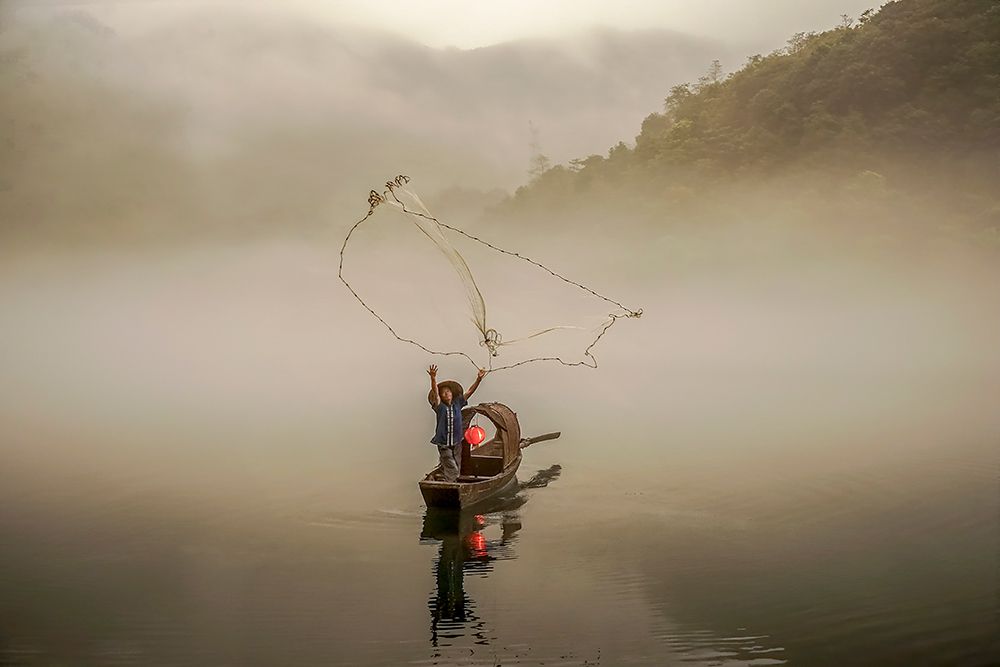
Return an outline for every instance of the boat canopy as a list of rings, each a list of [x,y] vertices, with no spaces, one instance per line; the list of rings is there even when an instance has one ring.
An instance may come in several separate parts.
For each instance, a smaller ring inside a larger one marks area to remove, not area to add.
[[[488,446],[498,455],[502,453],[504,469],[520,455],[520,446],[521,438],[519,422],[514,411],[504,404],[494,402],[492,403],[483,403],[463,408],[463,422],[467,429],[474,415],[481,414],[490,420],[496,428],[496,435],[493,440],[483,446]]]

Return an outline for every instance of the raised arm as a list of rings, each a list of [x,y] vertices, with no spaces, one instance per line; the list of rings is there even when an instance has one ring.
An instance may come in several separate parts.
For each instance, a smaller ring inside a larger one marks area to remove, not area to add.
[[[467,400],[472,396],[479,386],[482,380],[488,372],[482,368],[478,372],[476,379],[465,393],[463,397]]]
[[[427,371],[430,377],[431,391],[429,400],[432,408],[436,408],[440,403],[440,398],[436,376],[438,369],[436,365],[431,365]]]

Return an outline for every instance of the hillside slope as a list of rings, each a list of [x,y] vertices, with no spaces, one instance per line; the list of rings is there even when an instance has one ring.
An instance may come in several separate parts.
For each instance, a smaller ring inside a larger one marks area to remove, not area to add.
[[[969,217],[998,223],[1000,170],[1000,5],[993,0],[898,0],[823,34],[796,34],[784,49],[765,56],[752,56],[741,70],[725,77],[716,67],[695,83],[672,87],[662,110],[647,117],[632,149],[621,143],[604,156],[593,155],[552,169],[518,192],[513,206],[562,201],[591,192],[606,196],[631,185],[645,197],[676,202],[694,197],[709,187],[739,188],[782,179],[794,182],[794,190],[842,187],[877,192],[884,204],[886,192],[904,194],[918,211],[924,204],[920,197],[933,197]]]

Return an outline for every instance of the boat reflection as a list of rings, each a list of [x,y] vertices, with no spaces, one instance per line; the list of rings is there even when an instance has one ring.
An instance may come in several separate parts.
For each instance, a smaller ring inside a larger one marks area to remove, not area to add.
[[[525,482],[519,482],[510,495],[492,499],[480,507],[465,511],[427,508],[420,537],[422,542],[440,543],[438,557],[435,563],[436,589],[429,597],[428,603],[431,619],[431,644],[435,651],[440,647],[450,646],[467,635],[473,644],[488,645],[489,639],[484,620],[478,615],[475,603],[465,591],[465,575],[486,576],[493,570],[495,562],[516,558],[514,547],[521,522],[519,510],[527,501],[526,489],[545,487],[560,476],[561,466],[555,465],[537,473]],[[485,534],[493,525],[499,528],[498,534],[491,538]],[[438,652],[433,657],[442,657]]]

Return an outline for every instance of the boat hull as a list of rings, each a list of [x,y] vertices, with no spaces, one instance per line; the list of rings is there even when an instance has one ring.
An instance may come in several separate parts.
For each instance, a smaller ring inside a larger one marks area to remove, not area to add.
[[[495,476],[471,479],[463,477],[458,482],[447,482],[433,479],[439,469],[437,468],[419,482],[420,491],[427,506],[437,508],[462,509],[468,508],[495,497],[516,483],[516,473],[522,458],[519,456]]]

